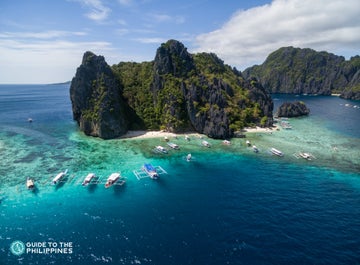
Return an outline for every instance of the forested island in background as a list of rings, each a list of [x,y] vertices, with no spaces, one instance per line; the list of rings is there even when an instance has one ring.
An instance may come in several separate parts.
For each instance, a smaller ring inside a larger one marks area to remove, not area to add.
[[[242,73],[245,78],[256,78],[261,84],[266,89],[271,93],[304,94],[311,94],[324,95],[339,94],[341,98],[349,99],[360,100],[360,56],[358,55],[350,58],[350,60],[345,60],[344,56],[338,56],[324,51],[320,52],[307,48],[304,49],[291,47],[284,47],[275,51],[269,55],[263,64],[253,66],[247,69]]]
[[[115,138],[123,135],[129,130],[164,130],[175,132],[195,131],[217,139],[225,139],[233,137],[245,127],[256,126],[267,127],[273,125],[273,103],[271,97],[272,93],[329,95],[337,94],[346,99],[360,100],[360,56],[353,57],[349,60],[330,53],[290,47],[281,48],[270,54],[262,65],[256,65],[241,72],[225,63],[213,53],[204,53],[190,54],[180,41],[170,40],[158,47],[154,60],[149,62],[123,62],[110,66],[106,63],[105,58],[88,51],[84,54],[82,63],[78,68],[70,86],[70,95],[74,119],[85,134],[106,139]]]

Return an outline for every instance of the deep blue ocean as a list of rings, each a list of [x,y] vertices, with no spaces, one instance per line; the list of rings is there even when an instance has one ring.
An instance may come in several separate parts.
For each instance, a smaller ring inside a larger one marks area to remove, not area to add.
[[[341,99],[337,97],[272,95],[276,107],[286,100],[303,100],[312,111],[309,117],[290,120],[293,130],[261,134],[255,133],[246,137],[259,146],[259,155],[246,148],[245,139],[232,140],[232,146],[223,146],[219,140],[208,139],[213,147],[208,149],[200,146],[201,139],[193,138],[188,142],[182,137],[171,140],[180,145],[180,150],[172,150],[166,155],[154,154],[151,150],[157,144],[165,145],[164,139],[128,139],[104,140],[84,136],[73,121],[69,96],[69,84],[50,85],[0,85],[0,265],[27,264],[214,264],[261,264],[265,265],[306,264],[326,265],[333,264],[360,264],[360,107],[360,102]],[[79,184],[90,171],[103,178],[114,172],[120,172],[126,179],[126,184],[105,189],[102,184],[84,187]],[[134,174],[146,161],[167,171],[159,180],[137,179]],[[317,158],[312,161],[298,160],[291,154],[300,150],[310,150]],[[51,179],[66,168],[69,172],[67,181],[57,186],[51,185]],[[65,253],[26,253],[45,249],[33,245],[55,246]],[[280,148],[286,155],[282,158],[271,156],[266,150],[272,146]],[[37,188],[32,192],[25,188],[25,179],[30,176],[34,178]],[[25,244],[25,253],[21,253],[11,244],[18,240]],[[187,153],[192,153],[194,160],[188,163],[184,158]],[[59,247],[64,241],[67,247]],[[33,122],[26,121],[31,117]]]

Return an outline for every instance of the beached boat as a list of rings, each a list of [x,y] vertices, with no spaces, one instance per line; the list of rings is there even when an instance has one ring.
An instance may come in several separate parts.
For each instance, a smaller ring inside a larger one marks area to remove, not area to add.
[[[210,148],[211,147],[210,143],[204,140],[203,140],[201,144],[206,147]]]
[[[112,173],[108,178],[105,184],[105,188],[108,188],[115,184],[120,178],[120,173]],[[124,180],[123,183],[125,182]]]
[[[91,183],[91,181],[97,176],[93,173],[89,173],[85,178],[83,182],[82,181],[82,186],[86,186]]]
[[[165,135],[164,139],[167,143],[169,140],[170,139],[166,136]]]
[[[36,187],[35,186],[33,179],[32,179],[28,177],[26,183],[26,185],[28,189],[32,189]]]
[[[178,145],[174,143],[171,142],[167,143],[168,146],[173,149],[178,149],[176,150],[180,149],[179,145]]]
[[[191,161],[192,157],[193,156],[189,153],[186,157],[186,161],[189,162]]]
[[[249,148],[251,146],[251,142],[248,140],[246,140],[246,144]]]
[[[52,181],[53,184],[55,185],[59,183],[63,178],[67,174],[68,170],[63,171],[65,172],[61,172],[57,175],[55,177]]]
[[[222,143],[225,145],[231,145],[231,142],[228,140],[224,140]]]
[[[282,157],[284,155],[280,150],[273,148],[271,148],[270,151],[272,154]]]
[[[186,141],[190,141],[190,137],[187,135],[185,135],[185,139]]]
[[[162,146],[156,146],[155,149],[156,152],[167,154],[168,153],[167,149]]]
[[[259,151],[259,149],[255,146],[257,145],[253,145],[252,148],[255,153],[258,153]]]
[[[153,179],[155,179],[159,178],[159,176],[156,170],[151,164],[147,163],[145,163],[143,167],[143,169],[148,176]]]

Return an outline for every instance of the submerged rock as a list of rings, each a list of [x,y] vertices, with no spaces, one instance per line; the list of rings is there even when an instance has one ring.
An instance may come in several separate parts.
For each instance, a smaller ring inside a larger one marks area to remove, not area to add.
[[[277,112],[277,116],[280,117],[297,117],[307,115],[310,113],[310,109],[308,109],[304,102],[300,101],[296,101],[298,102],[286,102],[281,105],[278,109]]]

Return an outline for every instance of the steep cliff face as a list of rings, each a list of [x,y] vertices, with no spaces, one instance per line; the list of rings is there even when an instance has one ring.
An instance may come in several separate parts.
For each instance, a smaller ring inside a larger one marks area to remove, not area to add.
[[[304,49],[289,47],[284,47],[270,54],[262,65],[253,66],[245,70],[242,74],[247,78],[254,77],[258,79],[264,87],[273,93],[308,94],[314,94],[329,95],[332,93],[339,93],[348,87],[355,74],[360,68],[358,65],[350,61],[346,61],[344,57],[325,52],[317,52],[311,49]]]
[[[70,90],[74,118],[86,134],[106,138],[113,138],[125,133],[129,129],[164,129],[175,132],[194,130],[214,138],[229,138],[233,136],[235,131],[239,130],[246,126],[258,125],[263,126],[273,125],[272,115],[273,103],[269,95],[257,80],[245,80],[238,71],[225,64],[214,54],[203,53],[197,54],[190,54],[182,43],[174,40],[170,40],[159,47],[156,53],[154,61],[139,63],[122,62],[109,68],[102,56],[97,56],[90,52],[85,53],[83,60],[72,82]]]
[[[125,115],[124,104],[121,97],[120,85],[110,68],[105,61],[104,57],[96,55],[90,52],[86,52],[83,57],[82,63],[78,68],[76,74],[71,83],[70,92],[74,120],[76,120],[80,127],[87,135],[96,136],[106,139],[118,137],[127,131],[127,122]]]
[[[297,117],[307,115],[310,113],[310,109],[308,109],[304,102],[298,101],[296,102],[286,102],[281,105],[278,109],[277,112],[277,116],[280,117]]]

